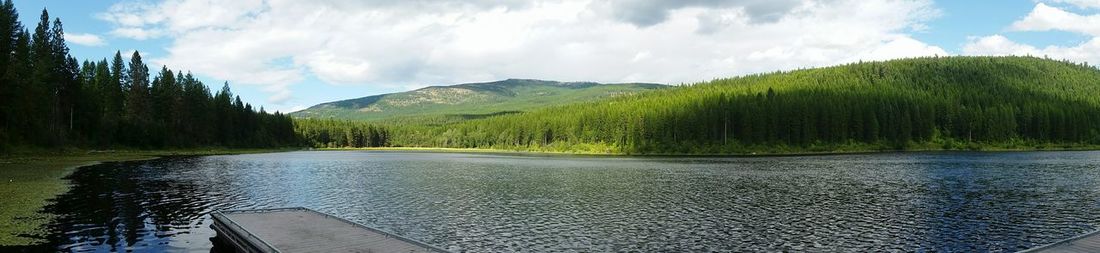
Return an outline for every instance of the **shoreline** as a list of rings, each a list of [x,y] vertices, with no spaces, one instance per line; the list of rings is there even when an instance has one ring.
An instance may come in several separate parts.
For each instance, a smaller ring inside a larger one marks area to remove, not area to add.
[[[69,184],[64,178],[79,168],[110,162],[141,161],[173,156],[206,155],[222,155],[281,152],[302,150],[298,148],[290,149],[241,149],[207,148],[203,149],[130,150],[81,150],[77,149],[61,150],[25,150],[0,156],[0,196],[5,196],[5,201],[0,207],[0,246],[32,246],[42,242],[38,239],[23,237],[19,235],[41,236],[46,233],[41,227],[53,218],[40,212],[50,199],[69,190]]]
[[[920,148],[895,150],[885,149],[878,150],[874,149],[860,149],[837,151],[774,152],[746,153],[703,153],[699,154],[681,153],[642,153],[638,154],[624,153],[571,152],[555,151],[524,150],[481,148],[451,148],[429,147],[374,147],[352,148],[317,148],[305,149],[301,151],[370,151],[403,152],[450,153],[493,154],[536,155],[596,156],[601,157],[781,157],[804,156],[852,155],[871,154],[902,153],[954,152],[965,153],[979,153],[983,152],[998,153],[1023,152],[1051,152],[1074,151],[1100,151],[1100,146],[1075,146],[1071,147],[1047,148],[1002,148],[992,147],[980,149],[950,149]]]

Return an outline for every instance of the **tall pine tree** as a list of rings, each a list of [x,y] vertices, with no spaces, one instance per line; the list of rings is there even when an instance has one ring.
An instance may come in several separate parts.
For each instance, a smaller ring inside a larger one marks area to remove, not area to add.
[[[6,0],[0,7],[0,99],[0,119],[0,150],[3,149],[4,144],[12,142],[12,139],[16,136],[14,131],[17,126],[15,121],[18,114],[18,100],[16,97],[19,90],[18,79],[13,78],[15,75],[8,75],[13,68],[14,63],[15,49],[19,46],[17,42],[23,27],[18,20],[18,15],[11,0]]]
[[[60,136],[53,134],[59,131],[59,111],[57,107],[57,97],[58,83],[55,75],[58,68],[53,52],[51,35],[49,25],[49,14],[44,8],[31,40],[31,54],[33,73],[25,94],[33,100],[33,105],[29,107],[26,113],[41,116],[26,119],[33,121],[30,131],[34,131],[32,138],[39,144],[54,146],[60,144]]]
[[[130,136],[128,143],[139,146],[147,146],[151,144],[147,133],[152,121],[151,116],[148,67],[143,62],[139,52],[135,51],[132,56],[128,68],[129,72],[128,76],[129,84],[128,94],[126,98],[125,106],[126,110],[125,119],[129,124]]]

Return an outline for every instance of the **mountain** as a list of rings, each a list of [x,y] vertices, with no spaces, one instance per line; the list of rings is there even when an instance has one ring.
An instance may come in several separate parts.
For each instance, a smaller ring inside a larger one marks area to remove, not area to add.
[[[660,84],[641,83],[603,84],[591,82],[563,82],[521,79],[509,79],[495,82],[461,84],[449,86],[433,86],[405,92],[377,95],[320,104],[289,114],[298,118],[373,120],[389,119],[422,116],[448,116],[472,118],[520,112],[550,106],[586,101],[591,101],[668,87]]]
[[[598,153],[691,154],[769,153],[887,150],[1097,148],[1100,143],[1100,69],[1084,64],[1030,57],[927,57],[879,62],[853,63],[839,66],[743,76],[607,99],[539,109],[521,113],[457,122],[435,127],[421,127],[406,131],[407,126],[393,126],[392,145]]]

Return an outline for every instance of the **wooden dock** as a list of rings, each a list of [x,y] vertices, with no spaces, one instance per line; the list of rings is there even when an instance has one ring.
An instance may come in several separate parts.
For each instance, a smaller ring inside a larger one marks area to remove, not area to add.
[[[233,247],[239,252],[447,252],[447,251],[424,243],[309,209],[308,208],[286,208],[250,210],[216,211],[211,214],[214,221],[212,226],[218,235],[218,239]]]
[[[1100,230],[1098,230],[1071,238],[1019,252],[1020,253],[1085,253],[1100,252]]]

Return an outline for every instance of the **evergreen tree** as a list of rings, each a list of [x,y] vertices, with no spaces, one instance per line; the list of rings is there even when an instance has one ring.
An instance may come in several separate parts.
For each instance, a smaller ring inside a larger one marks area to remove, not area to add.
[[[6,0],[0,6],[0,53],[0,71],[0,108],[0,152],[9,146],[18,145],[49,147],[87,147],[108,148],[120,146],[139,147],[239,146],[244,147],[265,147],[298,144],[292,119],[280,113],[270,114],[262,109],[258,111],[229,92],[228,86],[214,98],[209,89],[189,73],[185,75],[163,68],[150,85],[150,74],[139,53],[135,51],[127,65],[117,50],[112,61],[81,62],[69,55],[60,18],[51,22],[45,9],[33,33],[23,30],[11,0]]]
[[[12,64],[13,56],[12,52],[18,47],[18,37],[23,28],[18,19],[19,17],[11,0],[6,0],[0,7],[0,76],[4,76]]]
[[[149,138],[148,133],[152,124],[149,85],[149,79],[148,68],[143,62],[139,52],[134,52],[128,67],[129,87],[125,103],[126,113],[125,120],[129,125],[128,129],[132,138],[128,141],[131,145],[146,146],[153,144]]]
[[[49,14],[44,8],[40,17],[40,21],[36,27],[31,42],[31,55],[33,71],[29,86],[24,92],[34,103],[26,112],[32,115],[40,115],[41,117],[27,119],[34,121],[32,125],[33,137],[37,143],[53,146],[60,144],[60,136],[56,135],[60,129],[59,125],[60,121],[57,94],[59,81],[56,75],[59,67],[53,53],[52,40],[49,25]]]
[[[124,94],[128,92],[130,83],[129,78],[129,70],[125,68],[125,63],[121,55],[121,51],[116,51],[116,53],[111,64],[111,68],[110,71],[112,80],[116,86],[120,87]]]
[[[7,89],[7,93],[12,95],[4,97],[10,98],[5,121],[7,143],[29,143],[37,140],[36,136],[40,121],[40,117],[29,119],[25,115],[33,115],[39,107],[35,104],[39,94],[38,87],[31,86],[32,59],[31,54],[29,33],[25,30],[18,33],[9,70],[1,77]]]
[[[53,75],[54,76],[56,99],[56,119],[57,137],[61,143],[69,139],[69,134],[74,128],[73,120],[77,114],[76,110],[80,85],[78,77],[80,72],[79,67],[79,62],[74,58],[69,55],[69,49],[65,42],[62,22],[55,17],[50,33],[50,50],[54,64]]]
[[[14,74],[8,74],[14,69],[15,53],[19,37],[22,30],[22,26],[18,19],[18,15],[11,0],[6,0],[0,7],[0,98],[5,98],[0,100],[0,150],[4,150],[4,144],[10,143],[15,136],[14,129],[19,126],[15,121],[19,111],[20,105],[18,105],[17,92],[21,90],[18,81],[20,80],[14,78]]]
[[[112,77],[114,75],[111,71],[106,59],[104,59],[93,64],[94,70],[94,74],[91,81],[98,91],[98,97],[88,99],[97,99],[100,107],[99,124],[98,130],[94,136],[96,137],[94,141],[100,147],[107,147],[114,143],[115,137],[115,131],[120,125],[123,101],[123,96],[121,88]]]

